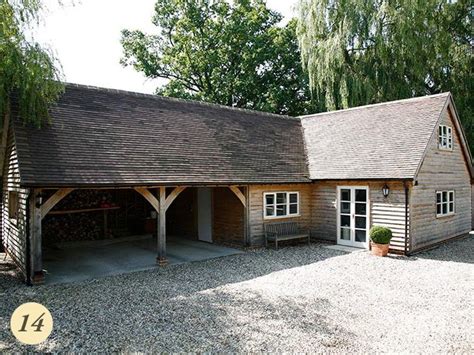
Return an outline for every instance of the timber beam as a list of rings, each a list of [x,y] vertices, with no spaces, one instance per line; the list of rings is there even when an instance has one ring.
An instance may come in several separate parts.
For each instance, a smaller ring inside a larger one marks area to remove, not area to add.
[[[229,188],[236,196],[241,202],[245,208],[247,205],[246,198],[245,196],[240,189],[236,186],[229,186]]]
[[[136,191],[139,193],[150,203],[157,213],[160,213],[160,208],[158,199],[146,188],[135,188],[135,192]]]
[[[50,212],[53,207],[57,205],[61,200],[74,190],[73,188],[63,188],[58,190],[46,201],[46,202],[42,204],[40,208],[41,218],[42,219]],[[37,196],[32,196],[35,198],[33,198],[35,201],[36,197]]]

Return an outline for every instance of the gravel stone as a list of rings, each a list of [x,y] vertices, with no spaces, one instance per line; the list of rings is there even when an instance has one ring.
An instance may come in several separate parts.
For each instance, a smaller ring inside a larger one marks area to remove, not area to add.
[[[28,287],[19,282],[9,261],[0,256],[0,352],[225,352],[283,352],[338,353],[355,352],[474,353],[474,321],[474,237],[468,237],[410,257],[399,256],[375,257],[364,251],[349,253],[326,249],[323,244],[287,247],[279,250],[257,250],[238,255],[205,261],[171,266],[77,283]],[[54,329],[48,340],[37,346],[20,345],[9,331],[9,320],[14,308],[27,301],[36,301],[48,307],[54,317]]]

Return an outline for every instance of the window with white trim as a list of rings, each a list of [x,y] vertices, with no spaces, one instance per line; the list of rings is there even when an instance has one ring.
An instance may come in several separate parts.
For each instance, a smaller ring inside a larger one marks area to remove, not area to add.
[[[281,218],[295,216],[299,215],[299,192],[272,192],[270,193],[264,193],[264,218]]]
[[[437,217],[439,217],[451,215],[455,213],[455,192],[453,191],[437,191],[436,194],[436,213]]]
[[[440,149],[451,150],[453,149],[453,147],[452,128],[448,126],[444,125],[440,125],[439,128],[439,147]]]

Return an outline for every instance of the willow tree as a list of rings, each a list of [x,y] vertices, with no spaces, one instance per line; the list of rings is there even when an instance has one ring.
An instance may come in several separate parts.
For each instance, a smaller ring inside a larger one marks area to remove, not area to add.
[[[56,100],[62,91],[62,85],[60,81],[60,72],[57,67],[55,58],[47,49],[43,48],[32,39],[28,37],[25,33],[31,30],[32,25],[37,24],[40,19],[43,4],[38,0],[0,0],[0,108],[1,126],[3,127],[9,114],[13,97],[21,119],[25,122],[40,127],[49,120],[48,111],[49,106]]]
[[[448,91],[452,91],[472,149],[474,141],[472,84],[473,80],[472,34],[471,27],[472,6],[469,0],[426,0],[420,1],[404,0],[299,0],[297,34],[301,51],[303,64],[308,70],[311,89],[315,98],[326,110],[330,110]]]

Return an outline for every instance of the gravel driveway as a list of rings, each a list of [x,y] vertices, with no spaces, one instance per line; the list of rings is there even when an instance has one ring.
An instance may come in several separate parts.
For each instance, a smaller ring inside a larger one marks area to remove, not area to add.
[[[294,352],[457,352],[474,353],[473,303],[474,285],[474,238],[469,237],[412,257],[374,257],[363,251],[349,254],[327,249],[320,245],[283,248],[277,251],[261,250],[223,258],[110,277],[81,283],[34,287],[24,286],[13,279],[6,263],[0,264],[0,351],[122,351],[155,351]],[[42,303],[51,310],[55,323],[53,332],[47,342],[35,347],[20,346],[9,332],[9,318],[15,307],[28,300]]]

